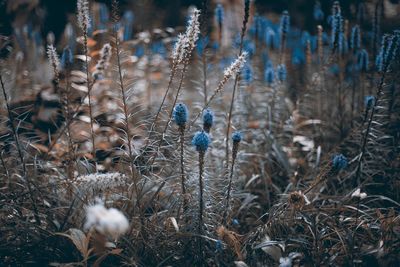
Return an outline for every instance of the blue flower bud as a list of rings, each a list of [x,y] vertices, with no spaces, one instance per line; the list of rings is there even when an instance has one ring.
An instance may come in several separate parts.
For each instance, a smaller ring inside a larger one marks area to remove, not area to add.
[[[71,49],[69,47],[65,47],[62,54],[61,59],[61,65],[63,69],[64,69],[72,65],[73,63],[73,57]]]
[[[338,154],[334,156],[332,160],[332,167],[333,169],[338,171],[343,169],[346,168],[346,167],[348,163],[347,158],[342,154]]]
[[[201,152],[205,152],[208,148],[210,143],[210,139],[207,133],[203,131],[198,131],[194,136],[192,140],[192,146],[193,144],[196,148],[196,151]]]
[[[178,126],[185,126],[186,123],[188,119],[188,110],[185,104],[181,103],[178,103],[174,108],[173,113],[173,118],[175,122]]]
[[[321,8],[321,5],[319,1],[317,1],[314,6],[314,10],[313,15],[315,20],[318,21],[323,21],[324,17],[324,13]]]
[[[209,109],[205,109],[203,113],[203,127],[204,131],[208,133],[213,124],[214,120],[214,116],[213,112]]]
[[[232,135],[232,139],[233,143],[237,143],[241,142],[241,141],[243,137],[242,133],[238,131],[235,131]]]
[[[370,95],[369,96],[365,96],[365,105],[366,109],[368,109],[372,107],[374,105],[375,101],[375,97]]]

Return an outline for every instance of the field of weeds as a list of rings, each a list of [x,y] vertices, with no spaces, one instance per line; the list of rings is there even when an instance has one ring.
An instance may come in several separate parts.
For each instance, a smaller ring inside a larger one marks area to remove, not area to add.
[[[400,38],[399,1],[341,1],[312,1],[312,29],[301,29],[298,17],[285,10],[269,13],[267,1],[200,1],[198,6],[182,7],[170,16],[179,16],[182,9],[186,22],[180,26],[139,29],[135,26],[136,15],[149,10],[132,10],[115,0],[107,4],[84,0],[78,0],[61,34],[45,33],[35,20],[41,1],[1,1],[0,7],[15,15],[11,33],[0,36],[0,79],[1,83],[0,146],[0,266],[281,266],[400,266]],[[299,1],[286,1],[290,10]],[[159,18],[154,14],[150,17],[156,22]],[[24,23],[17,22],[22,15]]]

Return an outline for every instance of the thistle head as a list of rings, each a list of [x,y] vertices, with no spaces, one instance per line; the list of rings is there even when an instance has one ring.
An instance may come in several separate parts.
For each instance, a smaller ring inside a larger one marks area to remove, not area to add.
[[[204,131],[197,131],[192,140],[192,145],[195,146],[197,152],[206,152],[208,148],[210,143],[210,139],[208,134]]]
[[[235,131],[232,135],[232,137],[231,137],[234,144],[237,144],[241,142],[243,137],[242,133],[239,131]]]
[[[209,133],[210,130],[213,124],[214,120],[214,113],[209,109],[205,109],[203,113],[203,128],[205,132]]]
[[[176,124],[180,127],[181,127],[185,126],[188,120],[188,109],[186,105],[182,103],[178,103],[174,108],[173,113],[173,118]]]
[[[333,169],[338,171],[343,169],[347,167],[348,162],[347,158],[342,154],[338,154],[334,156],[332,160],[332,167]]]
[[[277,67],[277,75],[280,82],[282,82],[286,81],[287,75],[287,70],[285,64],[279,64]]]

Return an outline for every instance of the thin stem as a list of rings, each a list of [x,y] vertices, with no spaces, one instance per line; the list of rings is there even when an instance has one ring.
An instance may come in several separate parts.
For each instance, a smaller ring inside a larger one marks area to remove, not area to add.
[[[225,207],[223,215],[223,219],[222,224],[225,225],[227,221],[227,217],[229,208],[230,206],[230,201],[232,185],[233,177],[234,166],[236,159],[237,153],[237,147],[236,150],[232,154],[232,162],[230,170],[230,174],[228,187],[227,194],[225,201]]]
[[[198,231],[199,239],[198,237],[199,247],[199,255],[201,256],[203,252],[203,248],[202,239],[204,223],[203,220],[204,205],[203,198],[204,185],[203,180],[204,162],[204,158],[205,152],[201,151],[199,153],[199,212],[198,217]]]
[[[184,160],[184,144],[185,130],[185,126],[182,126],[179,128],[180,132],[180,157],[181,177],[181,193],[183,197],[183,212],[185,213],[187,209],[187,199],[186,192],[185,179]]]
[[[91,92],[92,86],[90,85],[88,55],[87,33],[86,30],[83,34],[84,39],[84,43],[85,63],[86,79],[88,91],[88,96],[87,94],[88,100],[89,111],[90,121],[91,138],[92,146],[92,154],[94,162],[95,170],[97,173],[97,165],[95,161],[96,159],[96,149],[95,145],[94,128],[94,121],[92,107]]]
[[[228,116],[226,133],[225,142],[225,153],[226,165],[226,169],[228,169],[229,163],[229,135],[231,126],[231,122],[233,109],[236,90],[240,74],[240,72],[236,74],[236,75],[232,93],[231,101]],[[242,53],[243,47],[243,42],[247,27],[247,24],[249,16],[249,9],[250,1],[245,1],[244,11],[245,9],[244,15],[242,29],[241,33],[239,51],[239,55],[243,54]]]

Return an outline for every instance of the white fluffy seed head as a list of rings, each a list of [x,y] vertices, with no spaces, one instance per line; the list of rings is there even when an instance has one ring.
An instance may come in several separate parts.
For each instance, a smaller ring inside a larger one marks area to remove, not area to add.
[[[90,25],[89,5],[89,4],[88,0],[78,0],[77,3],[77,10],[78,24],[84,33],[87,33],[88,29]]]
[[[56,76],[59,74],[60,70],[60,61],[57,53],[55,47],[51,44],[47,46],[47,54],[48,58]]]
[[[243,52],[230,66],[225,69],[224,74],[224,79],[228,79],[234,75],[240,72],[246,61],[247,53],[248,52]]]
[[[185,35],[188,39],[189,44],[192,50],[195,46],[195,44],[198,39],[198,38],[200,31],[200,20],[199,22],[200,14],[200,10],[194,8],[192,12],[191,16],[189,20]]]
[[[357,198],[361,199],[361,200],[366,198],[367,196],[367,195],[364,191],[362,194],[360,188],[357,189],[357,190],[352,193],[351,197],[353,198]]]
[[[172,55],[173,64],[175,65],[181,63],[185,57],[187,48],[188,46],[188,40],[185,34],[179,34],[176,41],[174,49]]]
[[[105,236],[110,237],[117,240],[119,236],[127,232],[129,227],[129,223],[127,219],[123,213],[118,210],[114,208],[106,209],[102,203],[99,203],[94,205],[87,207],[86,212],[86,221],[84,226],[86,230],[93,228]]]

